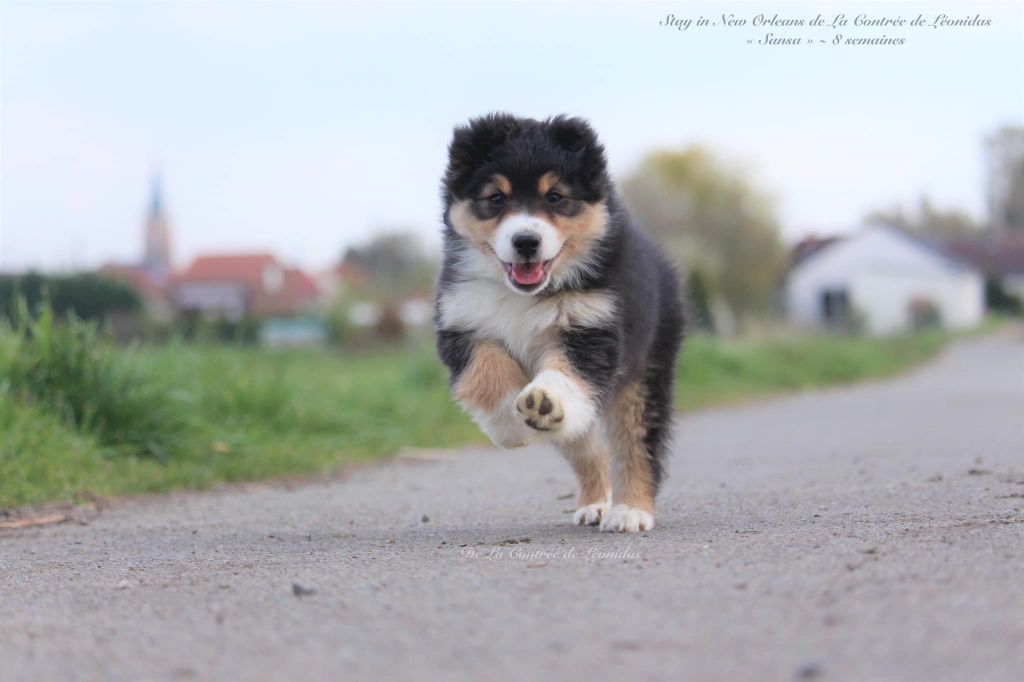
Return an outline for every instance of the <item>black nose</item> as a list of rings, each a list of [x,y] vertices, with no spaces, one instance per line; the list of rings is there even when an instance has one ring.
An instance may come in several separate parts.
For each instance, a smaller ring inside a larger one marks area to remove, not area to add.
[[[517,253],[523,257],[528,258],[532,257],[536,254],[540,244],[540,239],[537,234],[530,232],[524,232],[513,235],[512,240],[512,244]]]

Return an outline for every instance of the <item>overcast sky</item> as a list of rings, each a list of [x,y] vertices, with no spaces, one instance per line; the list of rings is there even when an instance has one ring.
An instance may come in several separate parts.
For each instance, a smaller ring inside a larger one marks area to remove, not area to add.
[[[749,168],[753,178],[774,196],[786,237],[851,229],[870,208],[914,204],[923,192],[942,207],[959,207],[984,217],[982,136],[1001,125],[1024,122],[1024,24],[1019,3],[864,3],[478,4],[180,3],[52,4],[20,2],[0,7],[2,74],[0,152],[0,269],[89,267],[110,260],[135,260],[141,248],[141,225],[154,168],[161,168],[178,265],[201,252],[270,249],[291,262],[320,268],[375,230],[408,228],[435,244],[439,230],[438,186],[451,126],[479,113],[500,109],[537,117],[568,111],[591,119],[604,139],[615,176],[627,176],[648,150],[702,142]],[[669,14],[718,21],[723,13],[812,19],[819,12],[830,20],[836,13],[913,18],[919,14],[988,17],[993,25],[973,28],[838,29],[847,36],[905,36],[903,46],[757,46],[766,33],[832,39],[833,29],[708,28],[679,31],[657,25]]]

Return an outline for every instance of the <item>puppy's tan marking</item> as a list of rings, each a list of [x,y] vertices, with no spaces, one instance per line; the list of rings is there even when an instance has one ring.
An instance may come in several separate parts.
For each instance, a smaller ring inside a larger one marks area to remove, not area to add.
[[[492,177],[492,179],[498,191],[509,197],[512,193],[512,185],[509,179],[505,175],[497,174]]]
[[[454,394],[457,400],[472,409],[477,409],[490,412],[498,408],[510,394],[519,392],[528,384],[527,379],[520,365],[498,344],[491,342],[478,342],[474,348],[471,361],[461,374],[454,388]]]
[[[471,200],[460,200],[449,208],[449,220],[454,230],[459,234],[468,239],[478,248],[489,250],[488,240],[496,229],[498,222],[497,218],[481,220],[474,215],[471,209]]]
[[[649,453],[644,442],[646,431],[644,423],[645,399],[644,391],[639,383],[632,383],[622,388],[613,404],[609,414],[609,432],[614,450],[612,465],[613,495],[613,505],[623,504],[654,514],[654,482]]]
[[[572,216],[566,216],[555,213],[551,218],[552,222],[566,240],[572,240],[579,245],[586,245],[603,234],[608,222],[608,212],[606,203],[602,201],[596,204],[584,203],[580,212]]]
[[[579,214],[570,217],[554,214],[550,217],[552,223],[564,239],[562,250],[552,269],[552,275],[556,276],[568,269],[579,265],[586,257],[593,243],[603,235],[607,228],[609,216],[606,203],[603,201],[596,204],[586,204]]]
[[[543,196],[553,189],[556,189],[560,179],[556,173],[552,172],[548,172],[541,177],[538,182],[538,194],[543,197]]]

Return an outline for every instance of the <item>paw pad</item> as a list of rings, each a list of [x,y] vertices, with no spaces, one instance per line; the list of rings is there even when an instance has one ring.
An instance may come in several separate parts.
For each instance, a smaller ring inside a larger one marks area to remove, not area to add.
[[[522,392],[516,402],[517,411],[524,417],[527,425],[538,431],[550,431],[559,428],[561,423],[564,419],[564,412],[561,405],[547,393],[545,389],[534,385],[528,385]]]

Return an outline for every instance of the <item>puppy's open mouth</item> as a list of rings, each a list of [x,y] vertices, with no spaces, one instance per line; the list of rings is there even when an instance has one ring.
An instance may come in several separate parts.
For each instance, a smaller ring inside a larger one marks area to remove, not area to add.
[[[540,261],[509,263],[503,263],[511,283],[517,288],[524,291],[529,291],[539,287],[546,281],[550,271],[550,267],[554,259]]]

